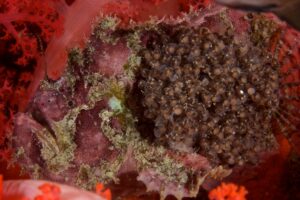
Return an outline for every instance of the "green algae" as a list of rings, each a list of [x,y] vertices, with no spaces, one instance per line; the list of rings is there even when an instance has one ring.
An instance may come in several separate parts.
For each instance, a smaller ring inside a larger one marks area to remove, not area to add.
[[[112,35],[111,32],[115,31],[117,27],[120,22],[120,19],[116,17],[110,16],[106,16],[99,21],[95,27],[93,33],[96,37],[98,39],[105,43],[112,44],[116,44],[119,39],[119,38]]]
[[[126,76],[130,79],[133,80],[135,76],[135,74],[141,63],[141,57],[134,53],[130,53],[132,54],[130,55],[127,62],[123,67],[125,71]]]
[[[279,27],[278,26],[273,20],[269,19],[263,15],[255,15],[253,19],[251,21],[251,29],[250,33],[251,41],[256,45],[262,47],[268,46],[270,45],[269,43],[271,39],[278,30]]]
[[[126,38],[127,47],[131,50],[131,52],[126,64],[123,66],[125,73],[125,77],[126,75],[129,79],[134,80],[135,74],[141,64],[141,62],[142,58],[138,55],[141,50],[143,49],[141,39],[141,29],[137,28],[138,29],[133,30],[133,32],[128,34]]]
[[[79,78],[74,75],[74,70],[75,66],[83,67],[85,63],[85,59],[81,49],[79,48],[72,48],[69,52],[68,61],[68,65],[64,73],[63,79],[64,83],[65,84],[61,84],[61,82],[57,81],[53,81],[46,78],[41,82],[40,89],[45,90],[51,90],[58,91],[63,87],[71,89],[72,95],[74,95],[75,86],[76,82]]]
[[[62,85],[56,82],[52,82],[48,80],[43,80],[40,85],[40,88],[43,90],[51,90],[58,91],[60,88],[61,86]]]
[[[118,183],[119,181],[118,177],[117,176],[121,166],[123,162],[123,156],[117,156],[114,161],[110,162],[106,161],[102,161],[100,164],[99,172],[100,171],[101,172],[99,175],[100,180],[104,183],[108,183],[112,181],[115,183]]]
[[[124,106],[124,113],[116,113],[112,111],[104,110],[100,112],[99,116],[101,120],[101,129],[105,135],[116,149],[125,154],[129,148],[134,149],[134,157],[137,162],[138,167],[138,171],[142,171],[148,169],[153,169],[159,174],[165,176],[167,181],[175,181],[183,185],[188,181],[188,175],[192,172],[187,169],[181,164],[180,164],[166,154],[166,150],[162,146],[153,147],[140,137],[139,133],[136,129],[135,124],[137,120],[132,114],[129,109]],[[122,123],[123,127],[123,133],[113,129],[110,125],[110,120],[114,117],[118,117]]]
[[[114,98],[118,99],[123,102],[125,101],[125,85],[120,81],[115,78],[106,78],[102,75],[98,73],[94,73],[89,75],[85,76],[84,81],[84,85],[86,89],[89,85],[90,86],[87,97],[89,106],[94,108],[95,103],[103,99],[104,97],[109,98],[116,97]]]
[[[88,108],[84,104],[83,106],[77,107],[69,111],[61,121],[52,121],[51,126],[53,133],[52,133],[47,129],[45,128],[40,131],[36,133],[36,135],[42,146],[41,151],[41,155],[47,165],[47,169],[55,173],[59,173],[69,168],[74,158],[74,150],[76,149],[76,145],[74,141],[73,142],[76,129],[76,124],[75,122],[77,117],[81,110]]]
[[[134,30],[133,33],[128,34],[127,38],[126,39],[127,43],[127,47],[131,49],[132,51],[137,52],[138,52],[143,48],[141,44],[142,43],[141,40],[140,36],[141,34],[141,30],[137,29],[138,30]]]
[[[95,103],[101,100],[102,100],[104,93],[105,88],[103,84],[101,83],[103,79],[103,76],[97,73],[93,73],[95,74],[88,75],[84,77],[84,87],[87,88],[90,84],[90,87],[87,95],[88,103],[89,107],[94,107]]]
[[[41,168],[38,164],[34,164],[34,165],[29,166],[30,170],[32,170],[32,178],[37,180],[38,179],[40,178]]]
[[[90,165],[86,164],[82,164],[80,167],[76,177],[76,185],[80,187],[85,189],[92,190],[94,189],[98,181],[97,178],[98,180],[97,176],[93,175],[95,174],[94,170]]]
[[[14,159],[16,160],[23,157],[25,154],[25,149],[22,147],[18,147],[20,148],[17,148],[16,152],[14,154]]]
[[[94,60],[93,56],[96,50],[91,43],[91,41],[88,41],[87,44],[86,51],[86,55],[85,59],[87,64],[91,64],[95,61]]]
[[[71,65],[75,64],[79,66],[83,67],[85,63],[84,62],[85,59],[83,53],[81,49],[77,47],[74,48],[73,48],[69,51],[68,62],[69,66],[73,66]]]
[[[102,19],[101,20],[98,26],[101,26],[99,27],[103,30],[116,30],[116,28],[121,21],[120,20],[120,19],[114,16],[107,16]]]
[[[97,183],[101,182],[102,183],[106,184],[111,182],[112,180],[115,184],[119,182],[117,175],[123,161],[123,157],[122,156],[118,156],[112,161],[108,161],[104,160],[100,161],[98,165],[92,167],[92,166],[85,164],[81,165],[76,177],[76,183],[79,187],[84,188],[89,190],[93,190]]]
[[[117,149],[123,153],[125,153],[127,149],[126,149],[128,145],[126,139],[125,141],[123,136],[122,138],[122,132],[117,131],[111,127],[110,122],[111,118],[114,117],[114,112],[106,110],[104,110],[99,113],[99,117],[101,121],[101,130],[102,130],[104,135],[108,138],[111,143],[112,143],[113,147]]]

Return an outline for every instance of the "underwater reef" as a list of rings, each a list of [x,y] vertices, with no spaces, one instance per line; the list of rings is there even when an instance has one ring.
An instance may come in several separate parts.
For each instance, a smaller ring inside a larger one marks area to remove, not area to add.
[[[33,179],[49,180],[86,189],[92,191],[97,183],[104,183],[112,192],[113,199],[135,196],[145,200],[148,196],[163,199],[202,198],[201,194],[213,189],[222,181],[234,181],[242,185],[262,169],[256,170],[262,163],[275,162],[284,169],[297,168],[297,155],[293,154],[295,162],[284,164],[282,160],[289,156],[295,145],[300,119],[299,106],[299,67],[297,63],[297,54],[293,57],[293,42],[299,35],[285,33],[284,26],[279,20],[269,15],[247,13],[236,11],[208,2],[188,7],[189,11],[177,16],[163,18],[164,10],[159,10],[156,17],[148,17],[135,11],[124,3],[117,4],[98,2],[104,11],[93,22],[86,23],[90,18],[83,18],[80,25],[90,27],[83,30],[71,28],[72,12],[66,16],[65,28],[70,26],[59,38],[48,45],[44,57],[37,62],[41,66],[45,63],[45,67],[38,68],[35,73],[36,79],[30,87],[33,92],[26,107],[22,112],[14,113],[12,134],[9,140],[13,152],[11,161],[18,164],[23,172]],[[247,193],[246,189],[224,184],[210,193],[209,198],[215,199],[227,191],[236,191],[244,197]],[[167,4],[170,8],[174,5],[167,1],[154,1],[151,5]],[[78,10],[76,0],[69,9]],[[274,167],[269,173],[283,172]],[[114,14],[114,10],[125,11]],[[280,159],[276,157],[280,151]],[[64,44],[58,42],[64,39]],[[291,176],[298,176],[295,172]]]

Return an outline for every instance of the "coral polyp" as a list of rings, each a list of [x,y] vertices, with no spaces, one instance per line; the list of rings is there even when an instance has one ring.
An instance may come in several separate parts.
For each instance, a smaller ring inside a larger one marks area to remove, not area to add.
[[[156,33],[158,37],[147,44],[147,48],[141,53],[142,61],[140,72],[142,78],[138,83],[143,95],[144,117],[153,121],[154,127],[153,132],[156,140],[174,150],[185,152],[197,152],[210,158],[211,163],[227,165],[243,164],[249,161],[256,164],[258,153],[264,151],[272,149],[276,143],[272,133],[271,120],[278,108],[279,103],[278,86],[278,72],[279,66],[277,60],[272,54],[256,45],[250,38],[240,41],[233,35],[233,31],[229,26],[223,34],[211,31],[208,27],[195,28],[161,25]]]

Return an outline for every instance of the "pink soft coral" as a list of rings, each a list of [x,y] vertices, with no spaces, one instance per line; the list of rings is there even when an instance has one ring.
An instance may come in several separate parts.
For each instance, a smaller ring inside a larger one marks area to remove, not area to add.
[[[29,180],[13,180],[3,181],[3,177],[0,173],[0,199],[11,200],[67,200],[78,199],[101,200],[111,200],[111,191],[103,186],[103,184],[99,183],[97,184],[95,193],[89,192],[65,185],[57,183],[45,181]]]

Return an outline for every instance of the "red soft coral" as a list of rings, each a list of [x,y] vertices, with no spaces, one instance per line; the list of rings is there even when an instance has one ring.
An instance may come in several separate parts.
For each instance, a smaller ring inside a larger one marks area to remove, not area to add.
[[[118,1],[113,1],[103,6],[103,12],[106,14],[115,15],[119,18],[120,18],[123,24],[128,24],[131,19],[135,19],[137,17],[138,13],[137,8],[132,5],[130,1],[126,0],[122,0]]]
[[[28,96],[28,88],[33,78],[33,74],[37,66],[34,61],[40,59],[41,55],[54,34],[62,33],[62,18],[54,8],[53,6],[63,0],[0,0],[0,54],[1,58],[0,69],[0,159],[7,156],[7,150],[3,151],[5,139],[10,131],[12,123],[12,117],[14,113],[18,111],[21,106],[27,102]]]
[[[184,10],[182,11],[190,11],[190,9],[195,10],[196,10],[200,8],[204,8],[208,6],[212,1],[213,0],[178,0],[179,4],[180,4],[182,9]]]
[[[22,54],[17,60],[17,64],[22,65],[26,65],[30,59],[35,58],[39,53],[40,46],[39,46],[41,42],[49,42],[53,34],[61,30],[61,22],[62,18],[58,16],[57,12],[49,5],[49,1],[33,0],[0,0],[0,24],[2,25],[1,29],[2,35],[0,36],[0,40],[7,40],[12,39],[16,41],[10,45],[10,51],[16,53],[21,50]],[[39,30],[35,32],[31,30],[35,28]]]

